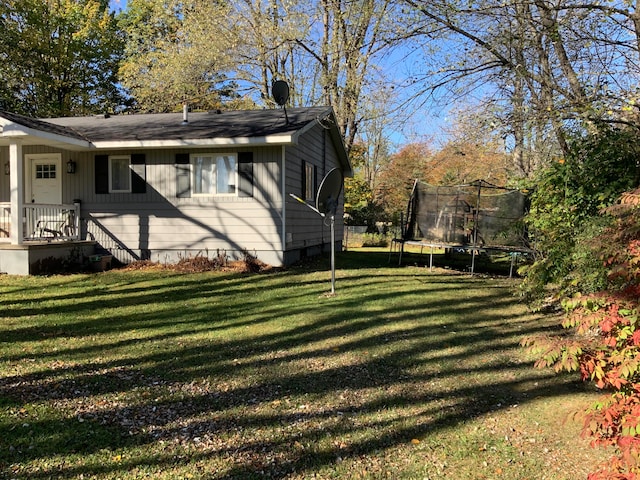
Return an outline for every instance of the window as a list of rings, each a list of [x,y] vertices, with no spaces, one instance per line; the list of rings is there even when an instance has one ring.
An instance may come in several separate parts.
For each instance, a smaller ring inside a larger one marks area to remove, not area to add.
[[[205,196],[218,195],[235,195],[237,182],[237,163],[235,154],[196,154],[191,156],[192,174],[193,194]]]
[[[304,161],[303,184],[303,193],[305,201],[315,201],[315,172],[316,170],[313,164]]]
[[[131,160],[130,156],[109,156],[109,192],[131,192],[131,167],[130,169]]]
[[[244,152],[233,154],[197,154],[177,153],[175,159],[176,198],[188,198],[194,195],[217,195],[225,192],[229,195],[237,194],[238,197],[252,197],[254,180],[253,167],[253,152]]]
[[[104,155],[95,155],[95,191],[97,194],[120,193],[146,193],[146,155],[143,153],[134,153],[130,155],[116,155],[112,156]]]
[[[37,164],[36,169],[35,176],[36,174],[36,179],[56,179],[56,164]]]

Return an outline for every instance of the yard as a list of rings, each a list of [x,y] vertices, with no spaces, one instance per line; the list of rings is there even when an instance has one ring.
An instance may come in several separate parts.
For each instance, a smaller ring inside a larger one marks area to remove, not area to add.
[[[327,263],[259,274],[229,272],[183,273],[156,268],[46,277],[0,277],[0,479],[90,478],[111,479],[391,478],[396,479],[579,479],[609,455],[579,438],[580,421],[571,414],[598,396],[575,377],[539,370],[518,343],[524,335],[555,328],[559,319],[528,312],[512,294],[513,280],[415,266],[399,268],[388,264],[388,254],[353,251],[337,255],[336,295],[331,297]]]

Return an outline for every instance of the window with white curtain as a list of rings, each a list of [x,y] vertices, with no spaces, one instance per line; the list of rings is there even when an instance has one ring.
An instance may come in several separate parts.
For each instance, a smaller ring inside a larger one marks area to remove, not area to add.
[[[202,196],[223,195],[233,195],[237,194],[237,160],[235,154],[192,154],[191,158],[193,194]]]

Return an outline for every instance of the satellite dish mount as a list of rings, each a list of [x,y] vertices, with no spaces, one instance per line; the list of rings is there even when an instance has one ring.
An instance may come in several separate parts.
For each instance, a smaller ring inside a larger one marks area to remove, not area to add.
[[[339,203],[339,199],[343,184],[343,174],[338,168],[334,168],[326,174],[321,183],[316,198],[315,207],[307,203],[302,199],[291,193],[290,196],[314,211],[322,217],[330,219],[331,235],[331,294],[335,294],[335,217]]]
[[[286,104],[289,98],[290,94],[290,90],[288,85],[286,81],[281,80],[277,80],[272,83],[272,96],[274,100],[279,106],[283,107],[285,115],[286,123],[289,124],[286,108]]]

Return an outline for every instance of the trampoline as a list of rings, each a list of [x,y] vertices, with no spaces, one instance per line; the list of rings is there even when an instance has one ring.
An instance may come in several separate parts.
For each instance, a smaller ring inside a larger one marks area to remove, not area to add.
[[[533,252],[529,244],[523,219],[527,204],[527,198],[521,191],[493,185],[487,182],[480,180],[468,184],[451,186],[435,186],[416,180],[414,184],[408,204],[406,219],[401,221],[402,228],[401,235],[392,239],[390,255],[398,248],[399,252],[398,264],[401,264],[404,245],[414,245],[431,248],[429,267],[433,268],[433,249],[440,248],[470,252],[472,256],[471,273],[475,267],[475,255],[480,252],[497,251],[511,254],[511,276],[513,272],[513,264],[518,254],[528,254]]]

